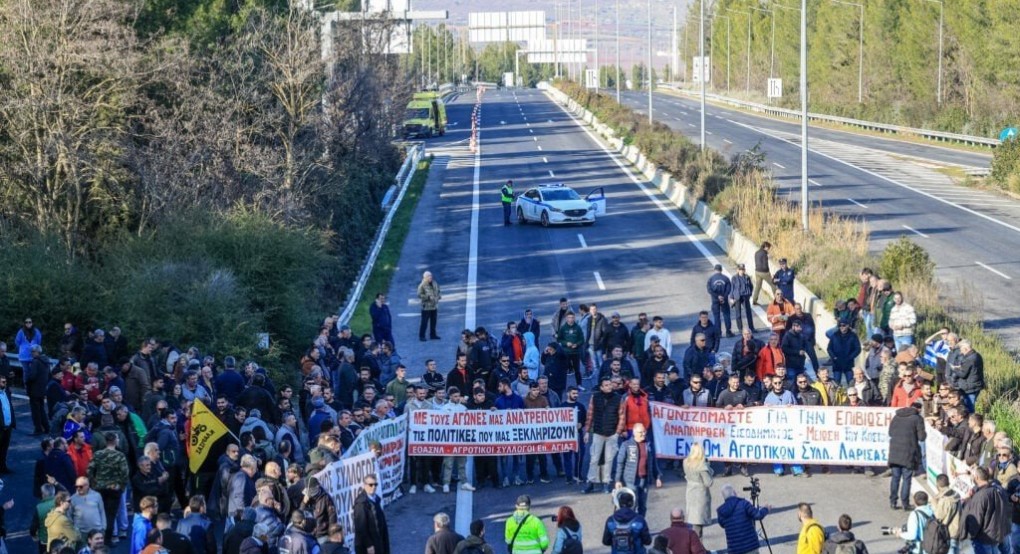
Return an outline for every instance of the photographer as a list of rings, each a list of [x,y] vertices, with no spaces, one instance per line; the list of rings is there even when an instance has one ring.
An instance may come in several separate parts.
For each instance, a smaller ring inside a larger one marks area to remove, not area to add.
[[[771,511],[771,506],[765,506],[757,508],[749,501],[738,496],[735,488],[731,484],[726,484],[721,488],[721,493],[724,500],[722,505],[717,508],[717,522],[724,528],[727,546],[727,552],[731,554],[757,554],[759,546],[758,536],[755,527],[755,522],[759,522]],[[758,495],[757,480],[753,480],[751,490],[753,496]]]
[[[895,534],[907,542],[906,547],[899,551],[912,554],[923,554],[921,546],[925,524],[935,515],[928,503],[928,495],[922,491],[917,491],[913,497],[915,508],[908,517],[906,524],[899,528],[883,528],[883,534]]]

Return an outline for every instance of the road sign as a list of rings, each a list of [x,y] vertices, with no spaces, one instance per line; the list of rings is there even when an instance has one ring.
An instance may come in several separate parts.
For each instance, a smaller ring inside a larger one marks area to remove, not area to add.
[[[1016,138],[1020,131],[1015,127],[1007,127],[1002,130],[999,136],[1000,141],[1004,142],[1012,139]]]
[[[700,83],[703,77],[705,83],[711,82],[711,61],[709,56],[702,57],[698,56],[693,57],[692,81],[695,83]]]
[[[593,69],[585,69],[585,87],[589,89],[596,89],[598,86],[598,77],[597,70]]]
[[[768,83],[767,98],[782,98],[782,79],[778,78],[768,78]]]

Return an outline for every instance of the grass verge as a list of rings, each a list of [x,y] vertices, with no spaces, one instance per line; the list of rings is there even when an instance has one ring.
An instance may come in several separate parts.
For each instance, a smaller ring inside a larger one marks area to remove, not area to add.
[[[433,158],[431,155],[418,163],[416,172],[392,221],[390,229],[386,237],[349,324],[354,333],[371,332],[371,318],[369,314],[369,306],[374,301],[376,292],[387,291],[397,268],[404,242],[409,232],[412,218],[423,192]]]
[[[999,337],[984,331],[981,318],[981,293],[971,285],[960,283],[952,287],[939,283],[934,274],[935,266],[927,252],[904,236],[888,245],[880,258],[868,253],[868,231],[860,221],[828,214],[821,209],[812,210],[807,234],[801,233],[799,208],[777,196],[770,174],[764,170],[764,155],[755,150],[733,158],[726,170],[719,169],[719,153],[710,153],[699,159],[688,154],[688,140],[678,132],[665,132],[660,124],[649,127],[628,108],[620,105],[607,95],[595,95],[571,83],[557,83],[558,87],[620,133],[621,138],[638,145],[651,161],[670,171],[717,213],[728,219],[742,234],[757,243],[767,240],[774,244],[773,255],[788,258],[803,283],[831,307],[838,298],[856,297],[858,272],[863,267],[875,268],[914,306],[918,316],[915,337],[919,341],[945,326],[968,340],[984,359],[986,389],[979,399],[979,410],[992,418],[1015,441],[1020,440],[1020,363]],[[670,157],[678,151],[689,155],[679,159]],[[680,165],[681,171],[671,171],[674,165]]]

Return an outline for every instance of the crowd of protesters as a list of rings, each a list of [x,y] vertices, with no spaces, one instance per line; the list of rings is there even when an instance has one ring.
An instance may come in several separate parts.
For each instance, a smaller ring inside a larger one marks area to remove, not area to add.
[[[969,343],[945,329],[915,345],[916,314],[903,296],[867,268],[861,272],[859,294],[835,305],[836,327],[822,331],[795,298],[794,273],[782,260],[775,275],[760,271],[759,258],[768,256],[768,243],[756,256],[755,283],[741,264],[730,278],[717,266],[706,283],[710,306],[682,333],[670,332],[662,317],[641,313],[629,324],[615,311],[607,316],[592,302],[576,310],[562,297],[545,324],[529,309],[496,332],[482,327],[461,332],[450,370],[439,370],[440,360],[421,360],[425,373],[413,384],[393,342],[392,318],[384,294],[375,296],[372,332],[359,336],[330,316],[300,362],[300,389],[273,380],[261,366],[145,338],[133,353],[120,329],[96,329],[82,336],[73,324],[65,325],[54,364],[42,351],[42,334],[27,318],[14,339],[31,410],[34,435],[41,437],[33,490],[40,499],[31,529],[41,552],[98,551],[128,539],[134,554],[155,545],[170,552],[217,553],[213,531],[223,531],[222,552],[233,554],[307,543],[307,551],[344,552],[333,503],[312,475],[340,457],[364,428],[414,410],[493,410],[565,407],[576,409],[579,438],[576,451],[550,455],[475,457],[476,479],[466,480],[465,457],[409,457],[405,482],[409,494],[550,482],[555,477],[580,485],[584,494],[627,488],[634,513],[644,516],[649,488],[662,486],[652,438],[649,400],[694,407],[740,408],[759,405],[888,406],[899,408],[896,420],[925,419],[952,439],[948,448],[966,462],[977,483],[983,470],[1016,501],[1018,482],[1013,444],[973,410],[984,387],[982,359]],[[196,398],[208,405],[233,435],[218,458],[192,473],[187,465],[191,409]],[[909,505],[899,492],[922,463],[915,424],[912,437],[890,445],[891,505]],[[683,465],[689,481],[685,524],[699,531],[712,517],[707,505],[689,499],[711,487],[712,469],[692,456]],[[763,284],[774,284],[764,310],[769,328],[757,330],[751,313]],[[810,467],[774,465],[775,475],[812,476]],[[13,428],[13,414],[0,393],[0,431]],[[828,336],[827,365],[819,363],[816,333]],[[730,308],[736,308],[737,341],[723,352],[722,338],[734,337]],[[378,545],[355,542],[356,551],[386,552],[388,539]],[[6,443],[0,439],[0,473],[6,472]],[[0,366],[0,384],[4,389],[13,369]],[[970,525],[960,525],[961,537],[976,540]],[[743,463],[738,470],[747,476],[755,468]],[[862,331],[871,341],[863,346],[858,337]]]

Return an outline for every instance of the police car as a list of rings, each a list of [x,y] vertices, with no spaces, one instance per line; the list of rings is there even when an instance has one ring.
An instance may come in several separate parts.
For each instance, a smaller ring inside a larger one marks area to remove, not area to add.
[[[529,189],[516,198],[516,211],[518,222],[522,224],[534,221],[546,226],[557,224],[579,223],[583,225],[593,225],[597,216],[606,215],[606,201],[603,188],[599,187],[582,197],[572,188],[561,183],[543,185]]]

